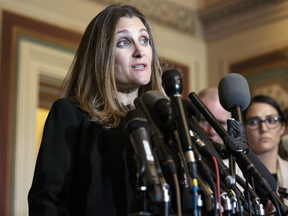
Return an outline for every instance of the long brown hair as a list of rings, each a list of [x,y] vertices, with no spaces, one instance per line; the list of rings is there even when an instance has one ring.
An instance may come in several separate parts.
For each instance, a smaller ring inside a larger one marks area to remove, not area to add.
[[[70,69],[61,86],[60,97],[73,97],[78,101],[79,107],[88,113],[90,120],[97,123],[106,125],[106,127],[115,127],[120,123],[120,118],[126,115],[127,111],[124,105],[120,101],[114,76],[114,66],[116,41],[115,43],[116,28],[120,18],[125,17],[136,17],[140,19],[148,31],[149,37],[149,43],[152,49],[153,54],[151,67],[152,73],[150,81],[146,86],[141,86],[139,90],[138,97],[147,91],[152,90],[157,90],[162,91],[161,84],[161,70],[156,51],[156,49],[151,30],[148,22],[144,16],[138,10],[131,6],[125,5],[110,5],[96,16],[90,23],[86,29],[83,36]]]

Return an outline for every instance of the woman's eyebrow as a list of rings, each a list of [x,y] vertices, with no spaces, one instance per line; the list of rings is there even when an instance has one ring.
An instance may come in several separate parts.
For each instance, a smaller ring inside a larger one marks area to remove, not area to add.
[[[128,33],[129,35],[130,32],[128,30],[124,29],[119,31],[118,30],[117,34],[124,33]]]
[[[265,115],[264,118],[269,117],[275,116],[276,115],[277,116],[279,114],[272,114],[268,115]],[[261,117],[259,116],[252,116],[247,119],[257,118],[261,119]]]
[[[148,33],[148,31],[144,28],[142,28],[138,31],[140,32],[144,31]]]
[[[117,31],[117,34],[124,33],[129,33],[131,32],[126,29],[124,29],[122,30]],[[140,33],[144,31],[148,33],[148,32],[145,28],[141,28],[139,31]]]

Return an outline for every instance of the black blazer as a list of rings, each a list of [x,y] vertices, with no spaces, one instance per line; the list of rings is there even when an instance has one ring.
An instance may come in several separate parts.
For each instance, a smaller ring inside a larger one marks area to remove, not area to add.
[[[75,100],[64,98],[56,101],[52,107],[45,124],[42,141],[37,160],[35,170],[33,181],[28,197],[29,209],[29,215],[34,216],[87,215],[100,216],[127,215],[130,211],[133,198],[136,188],[136,166],[133,158],[134,150],[125,131],[125,126],[122,121],[117,128],[107,129],[96,123],[89,122],[87,113],[80,109]]]

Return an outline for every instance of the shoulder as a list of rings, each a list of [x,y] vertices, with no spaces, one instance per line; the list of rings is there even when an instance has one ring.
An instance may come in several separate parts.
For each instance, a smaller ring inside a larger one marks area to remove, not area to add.
[[[79,108],[79,105],[76,99],[72,98],[61,98],[57,100],[53,103],[51,110],[58,109],[73,112],[86,113],[86,112]]]
[[[77,103],[76,99],[70,98],[61,98],[59,99],[58,99],[53,103],[52,108],[56,108],[54,107],[58,108],[62,107],[63,108],[74,108],[78,107],[78,101]]]
[[[278,155],[277,154],[277,158],[279,162],[280,162],[280,161],[284,163],[288,163],[288,161],[282,158]]]
[[[282,179],[282,183],[283,183],[282,187],[288,188],[288,171],[287,173],[288,167],[288,161],[287,161],[283,159],[278,155],[278,161],[281,173]],[[284,203],[287,204],[287,203],[288,202]]]
[[[85,122],[88,121],[88,114],[79,107],[77,102],[76,99],[70,98],[62,98],[55,101],[52,106],[48,116],[49,119],[49,117],[58,121],[64,122],[68,122],[72,123],[72,122],[76,123],[76,122],[80,123],[84,120]]]

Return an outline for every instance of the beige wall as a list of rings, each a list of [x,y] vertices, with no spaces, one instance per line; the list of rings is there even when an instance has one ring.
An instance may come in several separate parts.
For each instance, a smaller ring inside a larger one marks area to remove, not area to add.
[[[38,108],[37,111],[37,121],[36,126],[37,130],[36,135],[36,144],[35,148],[37,148],[37,153],[40,146],[42,139],[43,131],[44,127],[49,111],[48,109],[40,108]]]
[[[12,11],[24,15],[68,29],[77,31],[82,33],[95,15],[105,8],[105,5],[98,3],[92,3],[91,1],[77,0],[51,0],[47,1],[43,0],[0,0],[0,9]],[[166,58],[188,66],[190,71],[190,85],[189,87],[190,91],[197,91],[207,85],[206,74],[206,45],[204,41],[197,38],[201,33],[198,27],[196,34],[197,37],[183,33],[173,29],[162,26],[151,21],[151,22],[156,38],[160,55]],[[201,78],[199,82],[194,80]],[[145,10],[141,12],[145,14]]]
[[[288,17],[282,19],[271,23],[267,22],[266,24],[249,29],[243,32],[238,33],[213,42],[207,44],[208,56],[208,67],[209,85],[217,86],[221,78],[228,73],[229,65],[233,63],[248,59],[254,57],[288,46]]]

